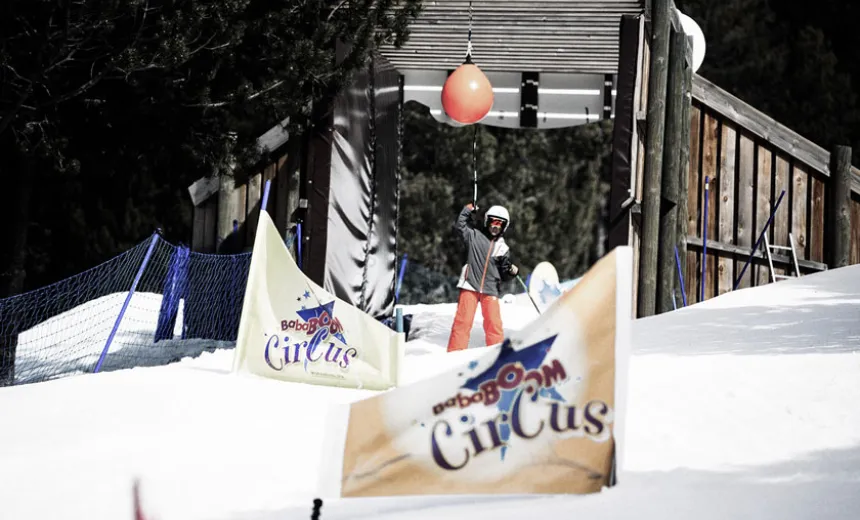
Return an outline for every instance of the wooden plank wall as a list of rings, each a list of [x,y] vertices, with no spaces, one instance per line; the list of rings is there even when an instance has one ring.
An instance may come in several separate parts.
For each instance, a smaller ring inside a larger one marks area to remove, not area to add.
[[[209,253],[214,253],[216,248],[217,223],[218,197],[211,197],[199,205],[193,208],[193,215],[191,251]]]
[[[688,239],[686,292],[688,305],[702,300],[702,288],[705,300],[732,290],[782,191],[786,191],[766,235],[772,245],[789,246],[789,233],[793,234],[802,274],[824,269],[825,189],[828,176],[795,158],[713,110],[699,100],[694,99],[691,113],[690,166],[688,173]],[[747,266],[737,288],[750,287],[770,283],[769,269],[761,254]],[[782,262],[774,262],[776,274],[793,274],[794,270]],[[707,255],[703,258],[704,226],[707,227]],[[709,210],[705,215],[705,196]],[[705,265],[703,286],[702,261]]]
[[[636,122],[633,126],[634,135],[631,162],[635,167],[632,183],[636,201],[641,201],[643,192],[643,175],[645,166],[646,146],[646,122],[645,117],[648,105],[648,92],[650,61],[650,35],[644,23],[641,30],[639,46],[640,52],[638,65],[639,69],[633,107],[633,111]],[[637,316],[639,259],[641,232],[641,221],[638,217],[640,213],[638,203],[634,210],[634,218],[630,218],[630,229],[629,234],[633,257],[632,316]]]
[[[260,213],[260,206],[266,181],[271,179],[271,184],[267,208],[281,234],[284,235],[291,225],[290,219],[298,203],[298,180],[297,161],[289,161],[285,153],[249,177],[247,183],[235,188],[233,195],[236,201],[236,213],[231,217],[239,222],[239,239],[236,243],[245,251],[250,251],[253,245]],[[194,252],[215,253],[219,251],[217,236],[219,209],[217,193],[193,208],[193,216],[191,248]]]

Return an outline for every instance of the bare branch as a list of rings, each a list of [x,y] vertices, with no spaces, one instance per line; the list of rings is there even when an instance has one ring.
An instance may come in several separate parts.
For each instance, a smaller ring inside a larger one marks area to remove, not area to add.
[[[228,42],[223,44],[222,44],[212,47],[207,47],[206,50],[213,51],[219,50],[225,48],[226,48],[232,45],[232,42]]]
[[[345,5],[348,0],[341,0],[339,4],[333,8],[333,9],[326,19],[327,22],[330,21],[336,12]]]
[[[192,56],[196,54],[200,51],[207,48],[207,45],[214,39],[216,35],[214,33],[207,41],[198,47],[194,50],[190,52],[189,51],[189,56]]]
[[[32,80],[31,80],[20,75],[15,68],[8,64],[2,64],[2,67],[9,71],[16,77],[23,82],[28,85],[32,85]]]
[[[96,85],[107,73],[112,67],[106,67],[97,74],[93,75],[93,69],[95,65],[94,63],[91,69],[91,79],[77,88],[67,93],[54,98],[38,107],[40,108],[44,108],[59,104],[78,96]]]
[[[29,96],[31,92],[31,88],[28,88],[20,94],[19,98],[14,107],[11,108],[0,120],[0,136],[4,132],[14,118],[15,118]]]
[[[73,48],[67,55],[58,61],[46,68],[44,72],[46,74],[58,67],[70,61],[73,61],[73,58],[77,51],[78,50]]]
[[[186,104],[183,106],[197,108],[216,108],[225,106],[243,100],[241,99],[230,100],[212,103]],[[277,88],[283,84],[285,80],[280,80],[266,88],[249,96],[245,100],[250,101]]]

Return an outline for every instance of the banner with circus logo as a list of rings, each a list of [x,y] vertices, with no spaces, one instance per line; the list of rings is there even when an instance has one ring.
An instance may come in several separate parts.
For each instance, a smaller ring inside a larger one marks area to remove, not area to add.
[[[247,372],[274,379],[334,386],[382,390],[396,386],[404,348],[404,334],[396,332],[355,307],[330,294],[309,279],[300,271],[267,212],[263,211],[258,225],[247,283],[233,364],[233,372]]]
[[[591,493],[614,484],[616,467],[623,457],[623,429],[632,306],[632,249],[622,246],[604,257],[571,289],[560,296],[534,323],[511,335],[499,346],[487,347],[486,354],[448,372],[353,403],[331,414],[327,453],[342,453],[321,481],[324,494],[339,497],[448,494]]]

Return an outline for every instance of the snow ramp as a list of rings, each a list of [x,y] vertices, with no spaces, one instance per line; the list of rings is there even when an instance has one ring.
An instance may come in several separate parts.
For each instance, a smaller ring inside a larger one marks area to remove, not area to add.
[[[672,313],[633,322],[624,468],[617,486],[592,495],[477,495],[363,498],[324,501],[321,519],[520,519],[527,515],[629,519],[853,519],[860,506],[860,268],[852,266],[727,294]],[[0,389],[0,500],[3,518],[132,518],[132,485],[140,477],[142,505],[152,519],[286,519],[310,518],[327,405],[359,400],[376,392],[278,381],[251,376],[230,375],[232,352],[220,351],[166,366],[123,370]],[[423,371],[456,362],[444,352],[444,344],[430,344],[425,337],[419,355],[406,354],[403,367],[407,381],[421,379]],[[526,325],[534,316],[517,311],[505,313],[507,329]],[[423,305],[414,310],[432,313],[441,330],[453,317]],[[459,358],[475,355],[480,349],[468,349]]]

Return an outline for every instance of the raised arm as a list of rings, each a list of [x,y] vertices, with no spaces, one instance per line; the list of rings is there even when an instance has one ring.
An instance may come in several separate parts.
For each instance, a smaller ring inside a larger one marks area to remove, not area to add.
[[[464,241],[468,243],[471,239],[474,229],[469,221],[474,209],[473,204],[465,205],[458,216],[454,225],[454,231],[459,234]]]

